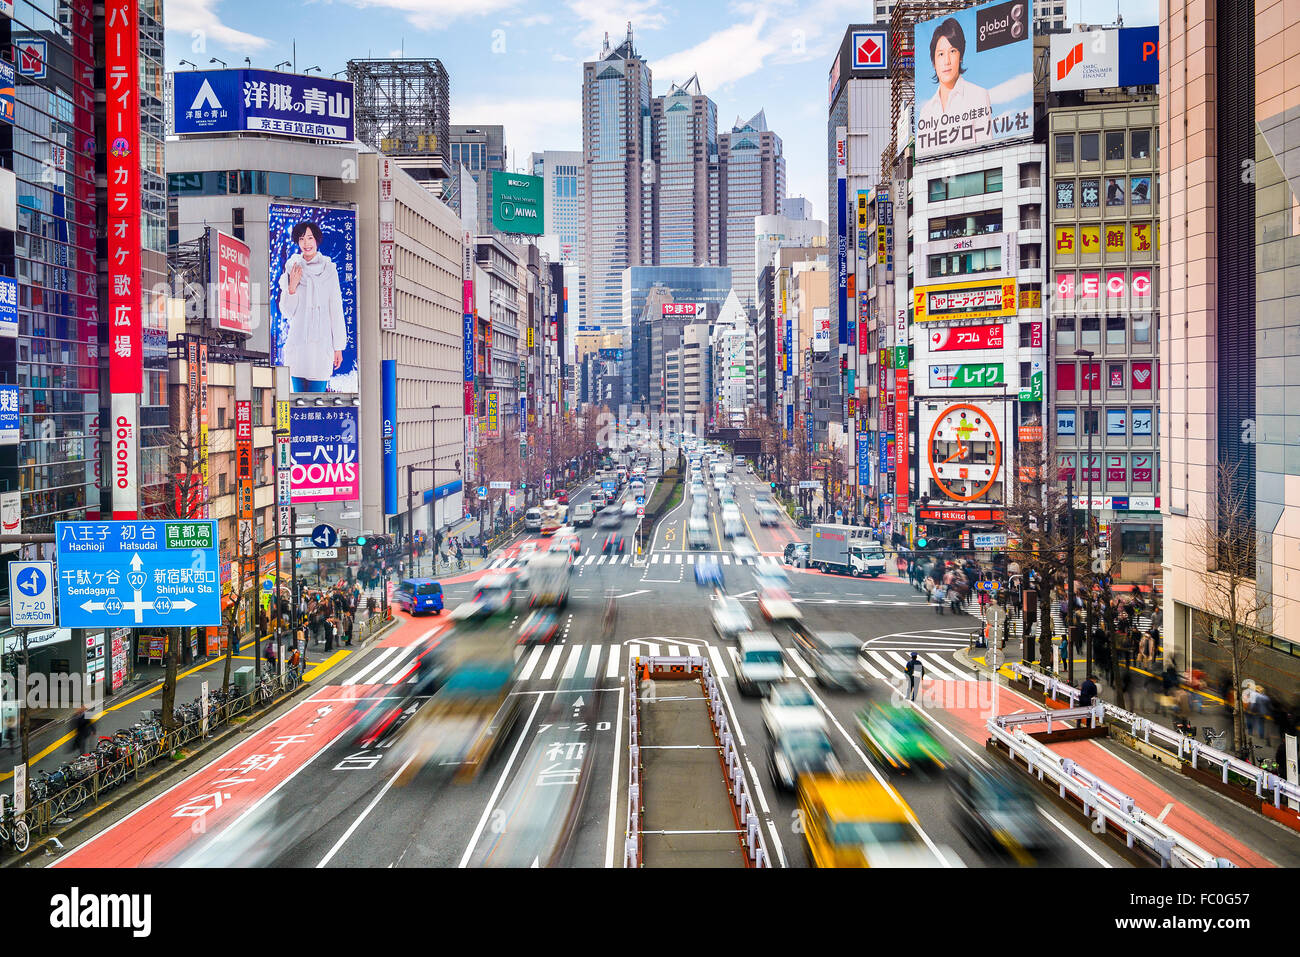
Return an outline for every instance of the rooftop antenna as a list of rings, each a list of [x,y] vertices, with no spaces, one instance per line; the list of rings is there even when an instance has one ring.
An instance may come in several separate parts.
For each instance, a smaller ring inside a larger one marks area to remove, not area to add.
[[[633,33],[630,19],[627,23],[627,44],[629,48],[629,52],[631,52],[633,48]]]

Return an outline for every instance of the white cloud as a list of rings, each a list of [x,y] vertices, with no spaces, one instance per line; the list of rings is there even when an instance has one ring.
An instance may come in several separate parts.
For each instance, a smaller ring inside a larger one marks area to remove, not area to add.
[[[509,26],[516,26],[524,28],[541,25],[546,25],[552,23],[552,17],[548,14],[537,14],[525,17],[518,21],[511,21],[506,24]]]
[[[420,29],[439,29],[447,26],[456,20],[497,14],[518,6],[521,0],[345,0],[351,5],[361,9],[376,7],[389,9],[405,14],[408,22]]]
[[[582,49],[584,56],[594,56],[599,52],[605,32],[610,34],[611,45],[616,45],[624,40],[628,22],[632,23],[634,38],[638,32],[660,30],[668,23],[665,14],[657,12],[660,0],[569,0],[567,6],[581,26],[574,36],[574,44]]]
[[[759,71],[767,57],[781,47],[781,42],[769,32],[767,36],[762,35],[768,19],[766,13],[759,13],[752,22],[736,24],[712,34],[693,47],[670,55],[651,63],[652,74],[665,91],[669,83],[682,81],[697,73],[704,92],[711,96],[721,87]]]
[[[1029,97],[1032,101],[1033,91],[1033,77],[1032,72],[1026,72],[1015,76],[989,89],[989,96],[991,105],[996,105],[1013,102],[1020,98]]]
[[[241,31],[222,23],[214,9],[220,0],[169,0],[166,11],[166,28],[168,32],[183,33],[190,36],[193,44],[200,39],[194,36],[195,31],[201,33],[204,42],[214,42],[226,47],[252,51],[264,49],[270,45],[269,39]],[[208,52],[191,47],[191,52]]]
[[[510,167],[526,168],[528,153],[549,149],[572,150],[581,148],[581,101],[575,84],[575,94],[570,97],[543,97],[527,98],[512,94],[488,95],[467,98],[453,97],[451,122],[458,125],[466,124],[503,125]]]
[[[555,62],[573,62],[574,58],[566,55],[557,51],[552,53],[551,60]]]

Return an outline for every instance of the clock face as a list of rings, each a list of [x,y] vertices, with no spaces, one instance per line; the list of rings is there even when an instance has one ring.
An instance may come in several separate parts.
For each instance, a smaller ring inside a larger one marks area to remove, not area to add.
[[[998,477],[1002,455],[1001,441],[995,425],[984,410],[970,404],[954,404],[942,411],[932,427],[927,447],[929,467],[936,486],[951,501],[970,501],[981,498],[987,493]]]

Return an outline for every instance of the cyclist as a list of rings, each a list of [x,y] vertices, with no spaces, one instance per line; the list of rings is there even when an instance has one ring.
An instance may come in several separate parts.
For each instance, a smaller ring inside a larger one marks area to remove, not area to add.
[[[278,662],[276,646],[274,642],[267,642],[266,648],[264,654],[268,666],[273,668]]]

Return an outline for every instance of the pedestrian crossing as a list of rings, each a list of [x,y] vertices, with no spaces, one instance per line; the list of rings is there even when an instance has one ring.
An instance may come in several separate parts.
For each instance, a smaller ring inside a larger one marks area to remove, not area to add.
[[[714,675],[726,680],[738,673],[740,661],[736,645],[719,646],[694,639],[641,639],[619,644],[562,644],[519,646],[516,650],[516,681],[534,686],[585,679],[597,686],[617,682],[632,657],[707,655]],[[902,673],[911,651],[917,651],[928,679],[970,681],[977,679],[947,656],[951,649],[920,643],[922,639],[912,638],[908,646],[888,647],[869,641],[857,660],[864,674],[893,685]],[[413,646],[382,648],[358,670],[341,682],[346,686],[389,686],[415,682],[419,656],[426,646],[419,644]],[[785,647],[784,677],[788,679],[813,679],[816,671],[797,649]]]
[[[760,565],[781,566],[780,557],[763,555],[747,557],[737,556],[730,553],[708,553],[722,565],[751,566]],[[606,565],[629,565],[633,559],[630,554],[588,554],[575,557],[573,567],[586,567]],[[656,552],[648,555],[647,564],[682,565],[695,565],[699,556],[696,552]],[[485,567],[489,570],[505,570],[521,567],[526,563],[526,557],[522,559],[516,554],[495,559]]]

